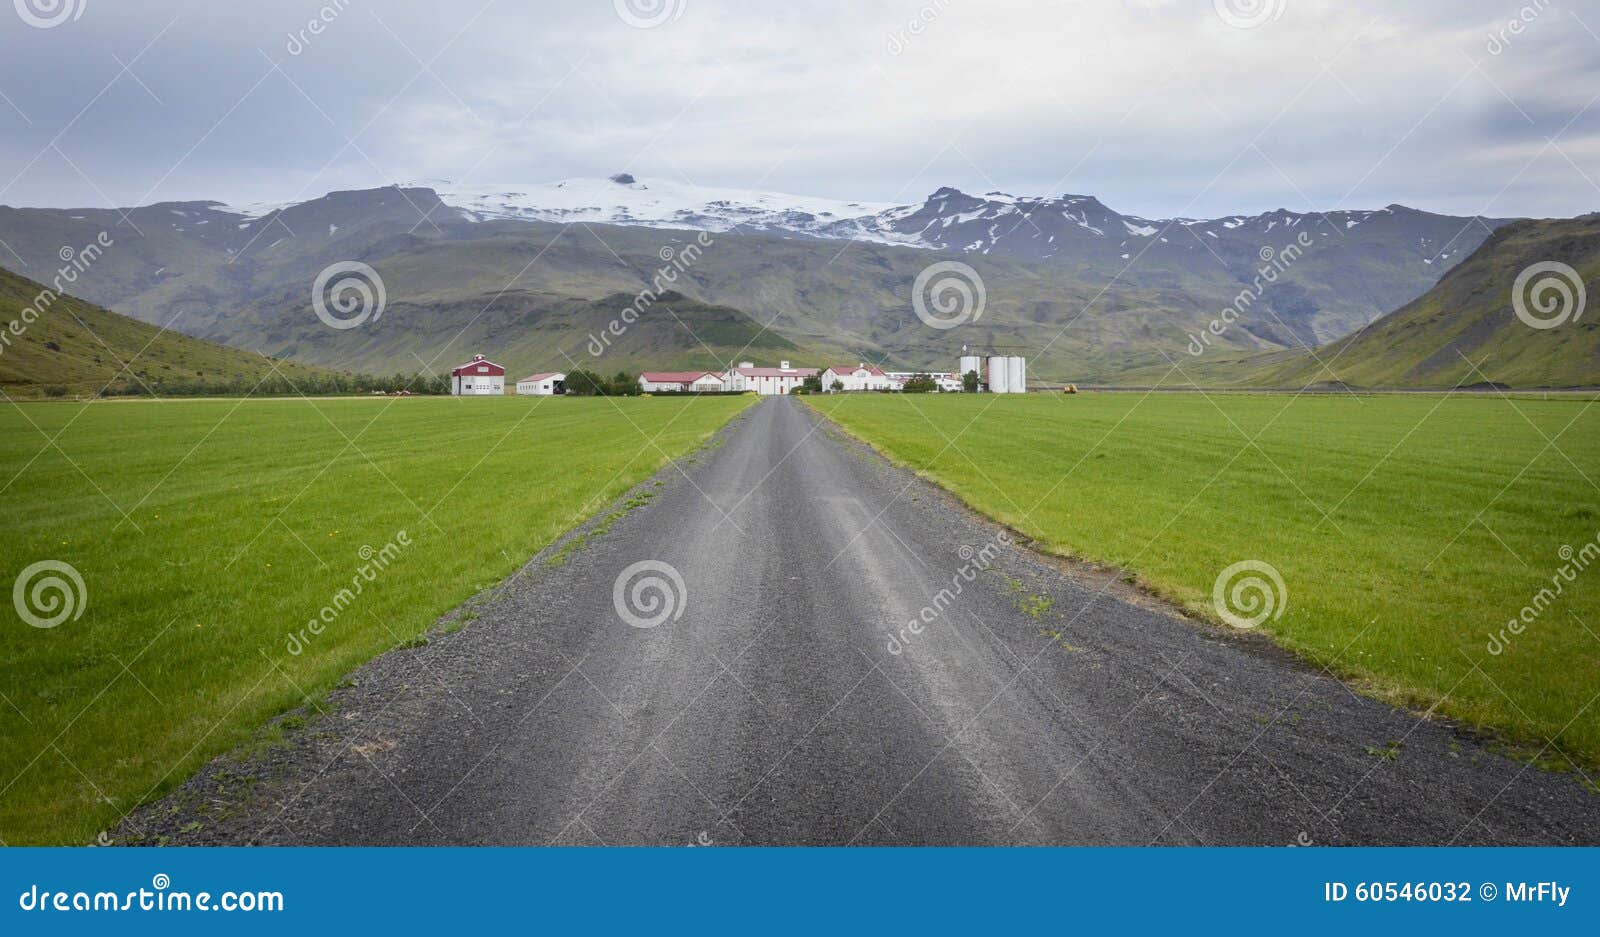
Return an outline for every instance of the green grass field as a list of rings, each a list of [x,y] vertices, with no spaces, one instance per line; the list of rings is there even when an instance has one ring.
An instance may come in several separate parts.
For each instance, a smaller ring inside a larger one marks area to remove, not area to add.
[[[1577,552],[1600,536],[1600,411],[1591,398],[1551,401],[1419,396],[1037,395],[1016,398],[959,395],[807,397],[846,429],[1054,551],[1123,567],[1145,585],[1215,622],[1212,588],[1221,570],[1242,559],[1268,562],[1281,573],[1287,591],[1286,612],[1262,625],[1282,644],[1382,698],[1489,727],[1550,766],[1600,766],[1600,561]],[[1519,635],[1506,628],[1525,606],[1542,606]],[[1551,581],[1565,564],[1573,576],[1556,596]]]
[[[443,614],[510,573],[545,545],[674,457],[691,450],[754,398],[512,399],[465,400],[444,398],[46,403],[0,407],[1,569],[8,590],[25,567],[42,560],[62,560],[79,571],[88,597],[81,616],[50,628],[30,627],[9,604],[0,633],[5,675],[0,702],[0,841],[9,844],[88,842],[141,801],[160,796],[213,756],[247,739],[269,719],[331,689],[343,674],[380,652],[415,639]],[[290,654],[290,640],[327,606],[334,619]],[[360,595],[338,597],[359,577]]]

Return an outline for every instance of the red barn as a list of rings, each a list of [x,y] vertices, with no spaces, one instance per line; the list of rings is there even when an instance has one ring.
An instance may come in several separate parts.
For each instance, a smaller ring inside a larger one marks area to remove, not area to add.
[[[473,360],[451,370],[451,395],[504,395],[504,379],[506,372],[503,367],[487,360],[482,354],[472,356]]]

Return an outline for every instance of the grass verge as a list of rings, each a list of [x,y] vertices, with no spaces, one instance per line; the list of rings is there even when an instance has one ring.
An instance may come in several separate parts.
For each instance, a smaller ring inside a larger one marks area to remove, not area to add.
[[[81,614],[51,628],[29,627],[14,606],[7,608],[0,644],[5,663],[0,712],[0,841],[10,844],[87,842],[135,806],[163,794],[213,756],[243,742],[268,719],[322,695],[345,673],[380,652],[417,642],[440,616],[512,572],[531,556],[663,465],[691,451],[755,398],[698,399],[393,399],[160,401],[26,404],[0,409],[0,474],[5,480],[0,566],[7,588],[31,565],[48,559],[69,564],[83,580]]]
[[[1280,613],[1261,624],[1279,643],[1389,702],[1445,714],[1497,732],[1543,765],[1593,770],[1600,756],[1600,411],[1592,398],[1549,401],[1431,396],[1311,397],[1177,394],[1052,395],[816,396],[806,401],[881,452],[951,491],[974,508],[1032,537],[1046,550],[1126,568],[1145,585],[1203,618],[1220,621],[1212,592],[1223,569],[1247,559],[1269,564],[1283,577]]]

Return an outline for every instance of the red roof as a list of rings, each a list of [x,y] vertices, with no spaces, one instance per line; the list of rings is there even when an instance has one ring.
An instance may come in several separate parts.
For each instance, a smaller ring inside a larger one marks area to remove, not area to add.
[[[641,374],[642,379],[651,383],[681,383],[688,384],[707,376],[718,376],[705,371],[689,371],[685,372],[645,372]]]
[[[531,375],[518,380],[517,383],[534,382],[542,381],[549,378],[559,378],[565,375],[561,372],[548,372]]]
[[[472,361],[452,369],[451,376],[460,376],[464,374],[483,374],[504,376],[506,370],[501,366],[487,360],[481,355],[477,355]],[[487,370],[479,371],[480,367],[487,368]]]
[[[739,373],[747,377],[803,377],[815,376],[820,372],[814,368],[791,368],[787,369],[764,367],[734,368]]]

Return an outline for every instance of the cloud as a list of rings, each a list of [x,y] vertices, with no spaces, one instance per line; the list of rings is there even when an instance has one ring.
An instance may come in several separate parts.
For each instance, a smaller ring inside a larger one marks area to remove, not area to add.
[[[1276,0],[1282,15],[1249,29],[1229,24],[1209,0],[1055,3],[931,0],[750,5],[718,0],[668,0],[682,14],[652,29],[629,26],[611,4],[272,0],[245,6],[183,1],[94,5],[78,20],[53,29],[5,28],[0,38],[0,121],[0,203],[97,205],[184,198],[275,200],[403,180],[537,181],[626,170],[711,185],[750,186],[885,201],[917,201],[936,187],[1095,194],[1117,209],[1156,216],[1297,208],[1371,207],[1399,200],[1437,211],[1570,215],[1596,208],[1600,192],[1581,169],[1600,131],[1590,91],[1600,70],[1600,42],[1575,8],[1555,2],[1462,2],[1421,10],[1371,0],[1334,4]]]

